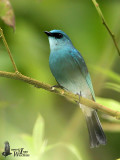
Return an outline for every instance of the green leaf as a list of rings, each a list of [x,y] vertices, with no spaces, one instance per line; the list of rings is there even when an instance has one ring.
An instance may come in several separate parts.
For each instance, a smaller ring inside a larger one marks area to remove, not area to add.
[[[14,12],[12,8],[11,4],[9,0],[0,0],[0,17],[4,22],[5,23],[9,26],[13,28],[15,31],[15,19]]]
[[[40,159],[46,150],[47,145],[47,141],[45,140],[44,140],[40,148],[40,150],[38,154],[38,156]]]
[[[92,66],[92,70],[93,69],[98,72],[98,71],[103,74],[106,75],[107,75],[107,77],[119,83],[120,83],[120,75],[110,70],[104,69],[96,66]]]
[[[34,148],[36,153],[39,153],[43,144],[44,144],[43,137],[44,139],[44,121],[42,117],[42,116],[39,115],[35,123],[33,130],[33,140]]]
[[[46,151],[48,151],[55,148],[60,146],[65,148],[69,150],[78,160],[82,160],[82,159],[79,152],[75,146],[71,144],[63,143],[56,143],[58,144],[48,145],[50,146],[46,147]]]
[[[65,144],[65,146],[68,150],[72,152],[78,160],[82,160],[81,156],[80,156],[79,152],[75,146],[71,144]]]
[[[116,111],[120,111],[120,102],[116,101],[112,99],[103,98],[97,97],[96,100],[97,102],[108,107],[109,108]]]
[[[120,92],[120,85],[115,83],[111,83],[110,82],[106,83],[106,86],[105,87],[116,91],[119,92]]]

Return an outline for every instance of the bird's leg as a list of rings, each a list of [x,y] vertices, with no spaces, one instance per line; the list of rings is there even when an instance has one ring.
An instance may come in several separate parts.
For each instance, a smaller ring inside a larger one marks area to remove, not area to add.
[[[82,95],[81,90],[79,94],[78,92],[77,94],[79,97],[79,101],[76,102],[80,105],[80,98]],[[81,109],[81,106],[80,107]]]

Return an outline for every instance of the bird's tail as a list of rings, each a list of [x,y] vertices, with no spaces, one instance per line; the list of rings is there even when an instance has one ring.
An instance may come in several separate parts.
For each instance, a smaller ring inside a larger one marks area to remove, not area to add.
[[[90,146],[91,148],[98,147],[100,145],[105,145],[106,143],[106,137],[103,131],[99,118],[96,111],[87,107],[82,105],[83,106],[82,109],[84,113],[86,119],[88,131],[89,133],[90,142]]]

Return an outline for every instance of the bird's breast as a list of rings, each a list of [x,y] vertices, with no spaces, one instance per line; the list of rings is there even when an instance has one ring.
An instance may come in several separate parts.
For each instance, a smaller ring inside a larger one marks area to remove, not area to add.
[[[54,53],[54,52],[50,54],[49,61],[50,68],[53,75],[59,84],[68,90],[74,93],[80,93],[81,90],[84,90],[85,94],[88,90],[88,87],[86,83],[86,81],[79,69],[78,65],[74,62],[72,57],[69,52],[59,51],[60,52]]]

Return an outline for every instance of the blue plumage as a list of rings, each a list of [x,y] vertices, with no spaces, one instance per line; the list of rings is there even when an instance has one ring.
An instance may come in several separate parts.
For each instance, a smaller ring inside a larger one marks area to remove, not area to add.
[[[95,101],[95,96],[90,76],[87,67],[83,58],[79,52],[75,48],[72,43],[68,36],[62,31],[60,30],[53,30],[49,32],[45,32],[48,36],[49,37],[50,49],[49,65],[52,73],[58,83],[67,90],[72,92],[78,95],[81,91],[81,95],[84,97]],[[85,115],[86,120],[89,133],[90,137],[90,141],[91,147],[96,147],[103,143],[103,146],[106,142],[106,139],[99,120],[97,114],[95,110],[91,108],[89,108],[83,105],[80,105],[80,106],[82,110]]]

